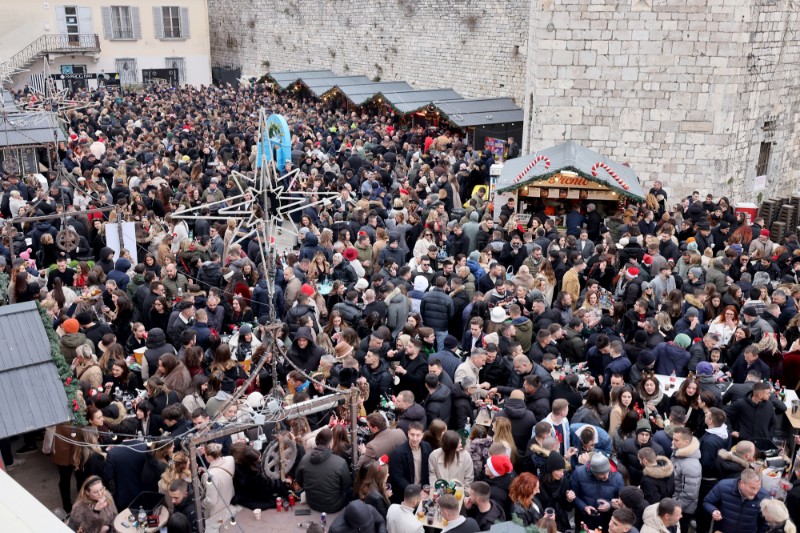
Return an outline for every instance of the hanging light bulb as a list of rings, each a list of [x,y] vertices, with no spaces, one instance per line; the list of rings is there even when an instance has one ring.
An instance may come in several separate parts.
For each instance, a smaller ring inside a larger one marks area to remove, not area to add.
[[[206,483],[208,484],[206,485],[212,485],[212,476],[210,475],[208,475]]]
[[[232,515],[230,519],[230,525],[234,526],[238,524],[237,523],[236,520],[235,515]]]
[[[112,441],[116,441],[117,439],[118,438],[116,434],[113,434],[112,437]]]
[[[73,438],[73,439],[77,437],[77,433],[73,430],[70,434],[71,438]]]

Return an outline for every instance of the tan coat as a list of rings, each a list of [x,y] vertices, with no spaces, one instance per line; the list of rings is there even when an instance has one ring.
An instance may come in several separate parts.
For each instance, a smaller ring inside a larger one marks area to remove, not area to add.
[[[96,389],[102,387],[103,383],[103,374],[98,364],[92,361],[84,361],[76,366],[75,371],[76,376],[80,381],[84,381],[90,384],[91,387]]]
[[[227,521],[230,517],[229,507],[234,494],[233,478],[235,471],[234,459],[230,456],[225,456],[212,462],[202,479],[203,487],[206,487],[206,494],[202,503],[207,526],[206,531],[217,531],[217,519],[222,518]],[[213,483],[208,485],[208,475],[212,476]]]
[[[370,442],[366,446],[366,452],[360,456],[358,463],[359,467],[368,461],[377,459],[384,455],[391,455],[392,452],[401,445],[407,442],[407,438],[405,433],[402,429],[396,428],[394,429],[388,428],[375,434]]]
[[[432,487],[438,479],[443,479],[447,481],[458,480],[466,486],[468,486],[474,481],[474,469],[473,462],[469,453],[463,450],[457,454],[455,459],[449,466],[445,466],[443,449],[439,448],[431,453],[428,460],[429,465],[429,483]]]

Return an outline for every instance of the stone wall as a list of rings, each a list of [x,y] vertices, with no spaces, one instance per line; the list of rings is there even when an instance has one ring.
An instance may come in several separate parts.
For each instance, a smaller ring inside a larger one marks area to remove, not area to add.
[[[209,0],[213,66],[241,66],[245,75],[261,75],[269,71],[328,69],[343,75],[364,75],[372,79],[406,81],[416,88],[453,88],[465,97],[508,96],[520,102],[524,92],[528,28],[529,0],[497,0],[493,2],[469,0],[327,0],[322,2],[307,0]]]
[[[513,97],[527,113],[523,151],[532,151],[570,139],[632,165],[645,185],[661,179],[674,198],[696,189],[742,201],[791,193],[800,177],[795,163],[800,155],[800,82],[800,38],[795,0],[403,0],[288,0],[209,0],[212,65],[242,67],[245,75],[260,75],[270,70],[330,69],[338,73],[409,82],[417,88],[452,87],[466,97]],[[765,188],[755,189],[756,167],[763,141],[772,143]]]
[[[800,60],[796,30],[797,15],[790,0],[536,0],[532,5],[525,108],[526,118],[525,147],[531,151],[570,139],[631,164],[646,185],[661,179],[674,198],[696,189],[747,201],[754,198],[753,182],[762,141],[774,141],[764,197],[790,191],[798,176],[791,163],[798,155],[797,113]],[[773,123],[775,131],[765,132],[762,128],[766,120]]]

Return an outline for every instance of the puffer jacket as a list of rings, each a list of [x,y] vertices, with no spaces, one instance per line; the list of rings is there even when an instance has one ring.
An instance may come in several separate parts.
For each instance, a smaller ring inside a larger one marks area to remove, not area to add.
[[[161,356],[168,353],[175,354],[175,348],[166,342],[166,336],[164,331],[160,328],[153,328],[148,333],[146,344],[147,349],[145,351],[142,363],[142,378],[145,380],[155,373],[158,368],[158,362]]]
[[[426,412],[428,425],[434,419],[439,418],[447,424],[449,424],[451,415],[451,388],[441,384],[423,401]]]
[[[454,305],[451,297],[438,287],[435,287],[423,296],[420,306],[420,314],[424,325],[432,328],[436,331],[447,331],[449,327],[449,323],[454,315]]]
[[[300,326],[299,325],[300,319],[306,316],[310,316],[315,328],[317,328],[315,308],[307,304],[296,303],[292,308],[287,311],[285,321],[289,328],[291,338],[293,338]]]
[[[707,513],[711,514],[718,509],[722,515],[722,520],[714,523],[714,529],[728,533],[762,533],[767,531],[767,525],[760,511],[760,504],[762,500],[770,497],[769,493],[762,488],[758,492],[755,498],[751,500],[744,500],[738,488],[738,479],[725,479],[716,484],[704,499],[703,506]]]
[[[659,503],[649,505],[644,511],[643,516],[644,525],[640,530],[641,533],[672,533],[671,530],[666,527],[658,515],[658,509]]]
[[[343,258],[342,262],[334,267],[332,275],[332,280],[338,280],[344,283],[348,290],[355,284],[358,279],[356,272],[347,260]]]
[[[575,493],[576,523],[583,522],[591,528],[601,526],[604,522],[604,516],[589,516],[584,512],[585,506],[591,506],[596,508],[598,499],[609,501],[619,496],[619,491],[624,487],[623,477],[617,472],[610,473],[608,479],[604,481],[597,479],[589,469],[589,465],[582,465],[570,476],[571,488]]]
[[[527,407],[523,399],[509,398],[505,401],[504,408],[496,414],[508,418],[511,425],[512,434],[517,450],[523,452],[530,438],[533,428],[537,421],[536,417]]]
[[[305,490],[308,504],[314,511],[332,513],[340,511],[348,502],[347,494],[351,487],[351,480],[349,468],[346,461],[341,457],[332,453],[330,447],[318,446],[302,458],[295,474],[296,480]]]
[[[656,358],[656,363],[655,370],[657,374],[670,375],[674,370],[678,377],[685,377],[687,368],[690,358],[689,352],[672,342],[668,342],[660,344],[654,348],[653,353]]]
[[[581,338],[580,333],[571,328],[567,328],[565,331],[565,336],[560,342],[559,347],[563,356],[568,360],[573,363],[583,362],[585,359],[585,344],[583,339]]]
[[[656,456],[656,465],[644,467],[640,487],[644,495],[644,499],[649,503],[659,503],[663,498],[670,497],[674,494],[675,488],[674,475],[674,467],[670,459],[662,455]]]
[[[391,331],[393,339],[400,334],[410,312],[410,304],[408,298],[401,292],[399,288],[395,288],[384,300],[388,302],[387,319],[386,325]]]
[[[313,261],[313,257],[317,252],[321,252],[329,262],[331,259],[331,252],[320,246],[319,245],[317,236],[313,233],[307,233],[304,239],[303,245],[300,251],[298,260],[308,259],[309,261]]]
[[[674,497],[678,502],[685,513],[689,514],[693,514],[697,507],[700,486],[702,475],[702,468],[700,462],[700,444],[697,438],[693,437],[689,445],[684,448],[678,450],[674,450],[672,460],[674,467],[675,490]]]
[[[345,302],[340,302],[334,305],[333,310],[340,312],[344,321],[353,328],[355,328],[362,316],[362,310],[350,301],[343,301]]]
[[[114,269],[108,273],[107,278],[116,282],[119,289],[123,291],[126,291],[130,279],[127,273],[131,266],[130,260],[123,258],[118,258],[115,263]]]

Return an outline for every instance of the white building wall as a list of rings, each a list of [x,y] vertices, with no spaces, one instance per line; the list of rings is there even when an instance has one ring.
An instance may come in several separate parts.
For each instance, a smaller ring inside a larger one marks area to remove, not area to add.
[[[58,33],[57,6],[69,5],[92,8],[92,32],[100,38],[100,52],[95,54],[78,53],[73,55],[55,54],[50,55],[50,69],[53,74],[59,73],[62,65],[86,65],[87,72],[94,73],[116,72],[116,58],[136,58],[137,78],[140,82],[142,78],[141,70],[148,68],[167,68],[166,58],[171,57],[185,58],[185,82],[192,85],[209,84],[211,80],[209,25],[207,4],[206,0],[84,0],[78,3],[44,2],[19,2],[12,0],[0,0],[0,60],[8,59],[42,35]],[[127,5],[139,8],[140,38],[136,40],[109,40],[104,34],[102,8],[113,5]],[[156,38],[153,7],[172,6],[188,8],[189,37],[185,39],[166,40]],[[19,73],[15,78],[15,88],[24,87],[32,74],[42,74],[44,60],[40,58],[27,68],[28,72]]]

